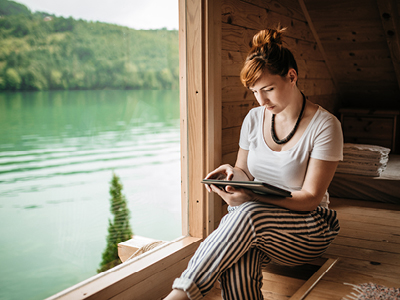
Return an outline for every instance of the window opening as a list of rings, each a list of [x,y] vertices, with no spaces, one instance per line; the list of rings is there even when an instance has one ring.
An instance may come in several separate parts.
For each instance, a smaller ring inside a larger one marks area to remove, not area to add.
[[[107,229],[111,218],[109,190],[113,172],[120,178],[130,213],[130,224],[134,234],[158,240],[170,241],[181,236],[180,147],[179,104],[178,1],[113,1],[110,7],[110,1],[79,1],[79,7],[70,2],[48,2],[47,7],[34,0],[4,1],[0,4],[0,33],[2,37],[0,44],[0,191],[1,246],[0,299],[43,299],[94,275],[99,267],[106,244]],[[165,17],[173,23],[160,23]],[[87,15],[88,10],[95,14]],[[137,20],[134,24],[127,22]]]

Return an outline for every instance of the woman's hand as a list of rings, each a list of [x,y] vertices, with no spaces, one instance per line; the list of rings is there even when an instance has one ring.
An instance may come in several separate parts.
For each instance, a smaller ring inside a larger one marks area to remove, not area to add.
[[[221,189],[214,185],[211,185],[207,187],[211,189],[211,191],[212,191],[219,195],[229,206],[238,206],[246,202],[256,200],[256,194],[248,189],[239,188],[235,188],[229,185],[225,186],[225,189]]]
[[[244,181],[248,181],[249,179],[243,170],[240,169],[236,167],[232,167],[232,166],[228,164],[224,164],[208,174],[205,178],[206,179],[226,180],[227,181],[233,180]],[[206,189],[210,192],[212,191],[209,185],[206,185]]]
[[[228,180],[232,180],[235,174],[234,167],[228,164],[224,164],[226,165],[222,165],[213,171],[208,174],[205,178],[206,179]]]

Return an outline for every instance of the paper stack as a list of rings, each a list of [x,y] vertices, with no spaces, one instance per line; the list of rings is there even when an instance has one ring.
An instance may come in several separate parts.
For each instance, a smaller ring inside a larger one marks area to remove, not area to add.
[[[339,162],[336,173],[342,173],[358,175],[370,176],[375,177],[379,177],[385,169],[387,165],[389,159],[389,155],[390,149],[384,147],[373,145],[357,144],[345,143],[343,150],[343,161]]]

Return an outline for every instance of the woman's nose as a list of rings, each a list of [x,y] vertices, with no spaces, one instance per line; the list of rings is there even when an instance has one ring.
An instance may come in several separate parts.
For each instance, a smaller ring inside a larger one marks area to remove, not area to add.
[[[261,106],[267,104],[269,101],[269,99],[263,95],[261,93],[257,98],[258,101]]]

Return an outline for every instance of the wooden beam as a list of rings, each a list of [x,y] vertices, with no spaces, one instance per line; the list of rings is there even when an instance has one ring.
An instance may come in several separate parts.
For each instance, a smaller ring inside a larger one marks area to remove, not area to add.
[[[222,156],[222,146],[221,142],[222,134],[222,120],[221,93],[222,95],[221,81],[221,0],[209,0],[205,2],[205,95],[205,103],[206,149],[205,153],[206,157],[206,167],[204,176],[209,172],[213,170],[221,164]],[[214,193],[207,193],[206,206],[207,217],[206,234],[210,234],[215,228],[215,223],[220,220],[222,212],[221,199]]]
[[[187,197],[188,205],[188,217],[190,221],[189,231],[189,235],[195,237],[202,238],[206,238],[206,232],[207,196],[204,188],[200,183],[204,176],[206,165],[206,130],[205,117],[206,113],[205,108],[205,38],[205,0],[198,1],[192,0],[181,1],[186,3],[185,7],[186,13],[185,35],[186,43],[186,70],[187,74],[186,83],[186,100],[186,108],[187,120],[191,120],[186,125],[188,128],[186,139],[188,150],[185,157],[187,163],[188,189]]]
[[[399,11],[395,0],[377,0],[379,10],[382,23],[384,29],[387,42],[389,48],[392,61],[396,75],[398,84],[400,89],[400,33],[400,24]]]
[[[334,73],[330,64],[327,58],[327,56],[320,40],[317,32],[314,26],[306,6],[304,2],[304,0],[299,0],[299,3],[301,8],[308,23],[310,29],[314,37],[317,44],[319,50],[324,60],[331,77],[334,84],[338,93],[339,95],[340,93],[338,82],[334,75]]]
[[[313,276],[303,284],[303,286],[299,289],[297,291],[289,300],[300,300],[304,299],[307,295],[315,286],[322,278],[333,266],[338,260],[338,258],[334,259],[333,258],[329,258]]]
[[[187,80],[188,72],[186,63],[187,59],[186,42],[186,21],[187,17],[186,10],[186,1],[182,0],[179,0],[179,78],[180,100],[180,149],[181,171],[181,207],[182,229],[182,236],[186,236],[189,235],[189,231],[188,196],[189,187],[188,164],[188,160],[187,156],[188,150],[188,133],[187,98]]]
[[[167,294],[171,289],[174,278],[178,277],[188,264],[188,262],[200,244],[201,240],[196,238],[188,237],[166,244],[156,251],[150,251],[142,256],[135,258],[124,263],[107,271],[94,276],[46,299],[47,300],[60,300],[81,299],[106,300],[111,299],[115,300],[130,299],[159,299]]]
[[[185,24],[181,28],[182,50],[186,58],[186,64],[181,69],[182,74],[181,79],[186,76],[185,80],[181,80],[181,94],[182,108],[181,113],[186,116],[186,124],[182,120],[182,126],[187,126],[187,131],[183,131],[182,143],[185,143],[182,156],[184,169],[182,173],[186,172],[187,182],[185,186],[187,193],[183,195],[185,203],[190,203],[185,207],[190,225],[188,231],[190,236],[204,238],[214,230],[215,219],[220,217],[218,201],[212,194],[208,193],[200,181],[221,162],[221,42],[221,0],[181,0],[182,5],[186,12]]]

